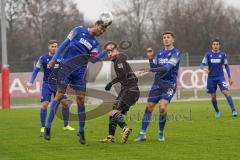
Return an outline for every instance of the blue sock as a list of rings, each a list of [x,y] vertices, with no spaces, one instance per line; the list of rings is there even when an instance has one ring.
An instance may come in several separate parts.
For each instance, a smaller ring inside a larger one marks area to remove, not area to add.
[[[232,97],[230,95],[226,97],[227,100],[230,107],[232,111],[236,111],[235,108]]]
[[[69,107],[65,107],[67,108],[63,107],[62,110],[62,115],[64,123],[64,127],[68,126],[69,114]]]
[[[142,123],[141,132],[146,133],[146,130],[151,120],[152,113],[149,111],[148,111],[147,107],[146,109],[142,119]]]
[[[43,108],[40,109],[40,114],[41,126],[44,127],[45,127],[46,119],[47,113],[47,109]]]
[[[50,107],[50,110],[48,118],[46,125],[46,128],[51,128],[52,123],[54,118],[59,105],[59,102],[58,102],[54,100],[53,100]]]
[[[217,101],[218,100],[212,100],[212,104],[216,112],[219,112]]]
[[[82,133],[84,132],[85,122],[86,118],[85,107],[83,104],[82,106],[78,106],[78,113],[79,127],[79,132]]]
[[[159,117],[159,131],[162,132],[164,131],[164,128],[166,123],[167,113],[163,113],[165,114],[160,114]]]

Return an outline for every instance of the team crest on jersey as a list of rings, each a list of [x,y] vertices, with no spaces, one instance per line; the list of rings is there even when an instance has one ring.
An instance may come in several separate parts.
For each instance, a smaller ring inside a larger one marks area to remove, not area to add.
[[[172,52],[168,53],[168,56],[171,56],[172,53],[170,53]]]
[[[123,64],[121,62],[119,65],[118,63],[118,68],[123,68]]]

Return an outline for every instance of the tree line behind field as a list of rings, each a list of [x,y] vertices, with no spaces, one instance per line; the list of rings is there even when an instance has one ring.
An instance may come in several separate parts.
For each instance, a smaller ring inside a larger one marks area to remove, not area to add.
[[[239,64],[240,40],[240,9],[228,6],[224,1],[220,0],[112,0],[109,9],[114,15],[114,20],[112,25],[103,36],[99,38],[101,43],[111,40],[119,43],[122,41],[129,41],[133,44],[125,52],[128,54],[130,59],[145,59],[145,49],[150,46],[157,50],[162,46],[161,33],[166,30],[172,30],[176,35],[176,46],[180,49],[182,53],[188,53],[190,65],[198,65],[203,57],[205,52],[210,49],[210,43],[213,38],[217,37],[221,39],[223,48],[227,53],[230,64]],[[49,39],[57,39],[61,43],[73,27],[81,25],[87,27],[93,24],[77,7],[77,4],[69,0],[6,0],[7,33],[8,56],[11,72],[22,71],[30,71],[39,56],[42,52],[47,50],[47,43]]]

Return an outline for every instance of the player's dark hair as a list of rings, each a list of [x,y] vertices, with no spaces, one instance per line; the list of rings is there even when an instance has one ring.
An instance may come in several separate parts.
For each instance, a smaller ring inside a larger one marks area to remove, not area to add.
[[[48,45],[55,44],[53,43],[58,43],[58,41],[56,40],[49,40]]]
[[[110,41],[106,43],[105,43],[103,48],[106,49],[108,45],[113,45],[115,47],[113,48],[118,48],[117,44],[115,42],[111,41]]]
[[[219,38],[214,38],[212,41],[212,43],[217,42],[220,44],[221,44],[221,42]]]
[[[174,38],[175,38],[175,36],[174,32],[170,31],[164,31],[162,34],[162,36],[169,34]]]

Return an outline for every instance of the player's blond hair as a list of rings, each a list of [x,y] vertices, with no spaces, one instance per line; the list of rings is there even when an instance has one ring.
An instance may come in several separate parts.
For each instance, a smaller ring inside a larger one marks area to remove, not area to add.
[[[49,40],[48,42],[48,46],[49,45],[56,43],[58,44],[58,41],[56,40]]]

